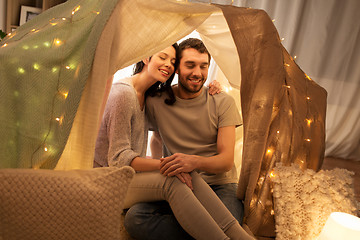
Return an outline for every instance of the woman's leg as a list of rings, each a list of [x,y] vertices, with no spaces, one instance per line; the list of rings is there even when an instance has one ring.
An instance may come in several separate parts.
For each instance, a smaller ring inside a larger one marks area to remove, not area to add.
[[[191,173],[192,178],[192,182],[194,190],[193,192],[196,197],[201,203],[209,213],[219,226],[225,233],[229,237],[232,239],[240,239],[244,240],[249,239],[255,239],[249,235],[240,225],[238,221],[233,217],[231,213],[206,182],[202,178],[196,171]]]
[[[163,200],[168,201],[177,220],[186,231],[196,239],[228,239],[227,236],[214,220],[212,217],[195,196],[191,189],[189,188],[175,177],[166,177],[157,172],[147,172],[145,173],[137,173],[133,179],[129,187],[127,196],[125,200],[125,208],[127,208],[138,202],[147,202]],[[225,221],[221,221],[227,226],[229,225]],[[231,220],[237,222],[234,218],[230,217]],[[210,187],[204,182],[207,188]]]

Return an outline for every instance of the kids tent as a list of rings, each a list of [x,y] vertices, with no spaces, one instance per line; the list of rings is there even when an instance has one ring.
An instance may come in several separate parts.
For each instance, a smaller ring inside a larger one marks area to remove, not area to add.
[[[238,197],[245,202],[245,225],[257,236],[271,237],[275,235],[273,206],[270,177],[275,164],[280,162],[286,165],[294,163],[304,169],[308,168],[318,171],[324,158],[326,92],[303,72],[283,47],[272,21],[263,10],[208,4],[191,3],[179,0],[131,0],[70,0],[48,10],[20,27],[0,42],[0,162],[0,168],[47,168],[68,169],[92,167],[95,142],[104,107],[111,85],[112,76],[117,70],[130,65],[170,45],[196,29],[216,62],[240,98],[244,132],[241,174],[239,180]]]

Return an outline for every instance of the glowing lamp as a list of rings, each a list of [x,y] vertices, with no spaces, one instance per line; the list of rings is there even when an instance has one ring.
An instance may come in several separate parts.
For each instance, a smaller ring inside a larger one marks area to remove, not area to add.
[[[360,218],[346,213],[340,212],[331,213],[322,230],[317,240],[337,240],[341,239],[352,240],[358,240],[360,236]]]

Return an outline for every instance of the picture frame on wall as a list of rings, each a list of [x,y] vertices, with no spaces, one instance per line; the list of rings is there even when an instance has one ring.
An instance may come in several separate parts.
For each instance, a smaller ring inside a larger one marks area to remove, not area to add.
[[[20,20],[19,24],[20,26],[38,15],[42,12],[42,9],[40,8],[33,7],[27,6],[23,6],[22,4],[21,9],[20,16]]]

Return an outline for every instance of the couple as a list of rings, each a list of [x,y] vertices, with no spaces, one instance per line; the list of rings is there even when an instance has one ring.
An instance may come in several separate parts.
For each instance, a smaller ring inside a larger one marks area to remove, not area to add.
[[[120,167],[128,165],[135,169],[136,173],[129,187],[124,207],[129,209],[125,218],[125,227],[135,239],[184,239],[188,238],[203,239],[253,239],[242,228],[231,212],[241,220],[242,203],[235,196],[237,179],[234,163],[235,126],[239,124],[240,117],[233,99],[223,92],[210,97],[208,88],[202,87],[206,79],[210,60],[210,55],[201,40],[192,38],[184,41],[179,45],[175,44],[138,63],[135,67],[133,76],[113,85],[108,100],[96,145],[94,167],[115,166]],[[151,142],[152,153],[159,153],[162,145],[165,158],[161,158],[162,153],[155,158],[145,158],[148,126],[145,114],[145,110],[152,129],[156,131]],[[176,71],[179,77],[179,85],[170,86]]]

